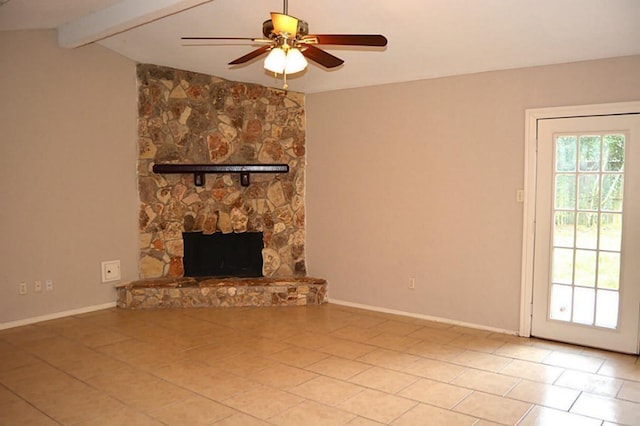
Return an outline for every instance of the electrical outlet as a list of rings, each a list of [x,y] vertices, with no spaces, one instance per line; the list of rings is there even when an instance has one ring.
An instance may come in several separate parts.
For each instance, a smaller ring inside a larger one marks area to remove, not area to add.
[[[34,280],[34,290],[32,290],[36,293],[42,292],[42,283],[40,280],[36,280],[35,282]]]
[[[21,295],[25,295],[28,293],[28,289],[27,284],[26,282],[20,282],[19,285],[19,294]]]
[[[102,282],[104,283],[113,281],[117,281],[121,279],[120,264],[120,260],[113,260],[111,261],[104,261],[101,263],[102,275]]]
[[[410,279],[408,288],[414,290],[415,288],[415,279],[416,278],[412,277]]]
[[[48,278],[45,282],[45,287],[46,291],[52,291],[53,289],[53,280],[49,279]]]

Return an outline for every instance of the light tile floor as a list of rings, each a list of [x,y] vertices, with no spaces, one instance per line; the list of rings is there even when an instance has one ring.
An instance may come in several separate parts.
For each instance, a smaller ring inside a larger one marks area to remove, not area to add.
[[[640,364],[637,357],[533,339],[529,339],[329,304],[321,306],[282,308],[197,309],[147,311],[106,310],[0,331],[0,425],[352,425],[602,425],[640,425]]]

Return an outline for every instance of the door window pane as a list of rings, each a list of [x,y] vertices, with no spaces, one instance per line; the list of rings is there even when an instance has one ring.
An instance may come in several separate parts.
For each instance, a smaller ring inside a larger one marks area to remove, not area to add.
[[[572,284],[573,280],[573,249],[555,248],[553,250],[553,266],[552,279],[553,283]]]
[[[574,243],[575,215],[573,211],[570,212],[566,211],[555,212],[554,221],[553,244],[557,247],[573,247]]]
[[[598,269],[598,288],[602,288],[618,290],[619,289],[620,267],[620,253],[614,252],[599,252]]]
[[[586,286],[593,287],[595,286],[596,268],[596,251],[584,250],[576,250],[575,255],[575,273],[574,284],[578,286]]]
[[[605,135],[603,139],[603,171],[619,171],[623,170],[624,160],[624,149],[625,135],[615,135]]]
[[[588,135],[580,136],[579,149],[579,171],[583,172],[586,171],[596,171],[600,170],[600,141],[601,139],[599,135],[592,136]]]
[[[573,322],[589,325],[592,325],[594,321],[595,301],[595,290],[593,289],[574,287],[573,314]]]
[[[561,174],[556,176],[555,209],[575,209],[575,187],[576,181],[575,174],[568,175],[566,174]]]
[[[598,241],[598,213],[588,212],[578,212],[577,217],[578,217],[576,235],[576,247],[581,248],[596,249]]]
[[[578,208],[582,210],[588,210],[597,211],[600,203],[599,194],[599,176],[596,174],[579,174],[578,199]]]
[[[569,286],[553,284],[551,291],[551,301],[550,318],[555,320],[570,321],[571,319],[572,293],[572,287]]]
[[[612,328],[616,328],[618,321],[619,299],[619,292],[615,291],[602,290],[598,290],[597,293],[596,317],[595,322],[597,326]]]
[[[622,233],[622,215],[613,213],[601,213],[600,237],[599,235],[600,240],[599,247],[601,250],[616,251],[620,251],[621,247]]]
[[[623,183],[623,174],[608,174],[603,176],[602,181],[602,205],[601,209],[605,211],[613,211],[618,212],[622,211]]]
[[[556,139],[556,171],[561,172],[574,172],[576,168],[577,140],[577,136],[561,136]]]

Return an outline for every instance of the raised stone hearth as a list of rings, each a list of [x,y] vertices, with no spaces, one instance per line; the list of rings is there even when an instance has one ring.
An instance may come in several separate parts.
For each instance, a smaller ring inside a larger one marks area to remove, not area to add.
[[[164,277],[166,278],[145,279],[123,284],[117,287],[117,307],[122,308],[138,309],[151,308],[227,307],[290,306],[318,305],[327,302],[327,282],[323,279],[307,277],[273,278],[254,278]]]

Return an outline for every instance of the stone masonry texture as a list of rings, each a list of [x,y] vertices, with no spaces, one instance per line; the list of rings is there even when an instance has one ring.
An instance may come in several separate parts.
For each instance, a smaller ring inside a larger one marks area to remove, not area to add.
[[[260,231],[264,233],[263,272],[264,277],[302,277],[306,276],[305,253],[305,112],[303,95],[253,84],[233,82],[202,74],[153,65],[142,64],[137,67],[138,87],[138,181],[140,201],[139,221],[140,239],[140,278],[183,277],[183,232],[223,233]],[[268,174],[252,174],[250,186],[241,187],[239,174],[207,174],[205,186],[195,186],[193,174],[156,174],[151,169],[156,164],[289,164],[290,173]]]

